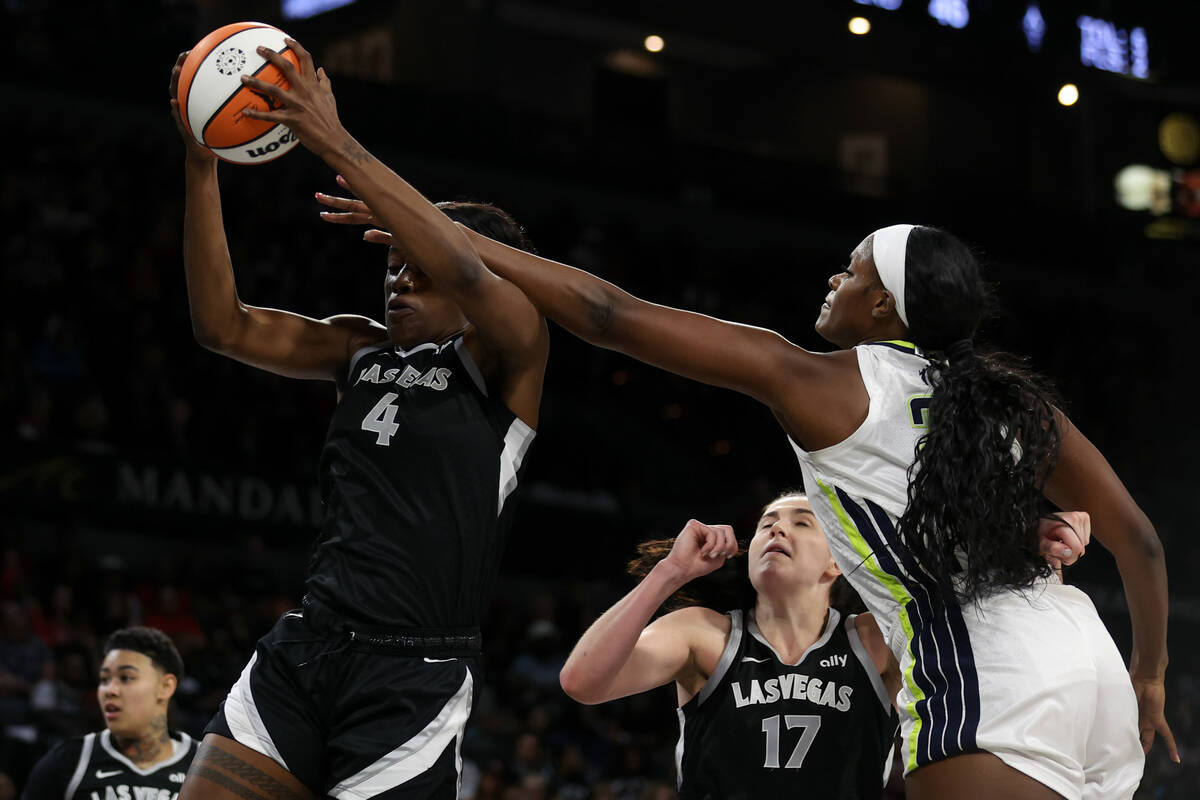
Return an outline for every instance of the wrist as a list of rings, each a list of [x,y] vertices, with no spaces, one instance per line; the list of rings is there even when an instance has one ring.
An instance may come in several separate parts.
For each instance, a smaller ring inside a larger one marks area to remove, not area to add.
[[[1129,668],[1129,672],[1131,680],[1139,681],[1155,681],[1160,682],[1164,681],[1167,667],[1167,662],[1165,658],[1160,662],[1147,662],[1133,657]]]
[[[342,172],[362,166],[371,159],[370,153],[363,148],[344,128],[340,127],[330,138],[331,143],[322,148],[318,155],[331,166]]]
[[[202,175],[208,172],[215,172],[218,161],[218,159],[205,151],[204,155],[189,153],[185,159],[185,171],[190,174]]]
[[[650,573],[663,583],[664,589],[669,590],[668,594],[673,593],[686,584],[690,579],[688,572],[683,566],[673,561],[669,557],[657,562]]]

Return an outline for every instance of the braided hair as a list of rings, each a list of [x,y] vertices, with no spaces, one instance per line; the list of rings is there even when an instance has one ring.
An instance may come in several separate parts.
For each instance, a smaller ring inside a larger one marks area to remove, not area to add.
[[[908,236],[905,270],[905,299],[911,337],[932,360],[926,376],[932,389],[928,433],[919,440],[909,473],[908,506],[898,525],[900,536],[939,585],[962,601],[976,602],[997,590],[1026,588],[1051,571],[1038,552],[1037,532],[1044,483],[1056,460],[1060,439],[1053,394],[1046,384],[1017,359],[1004,353],[977,353],[973,341],[985,308],[986,290],[978,262],[966,245],[943,229],[916,226]]]

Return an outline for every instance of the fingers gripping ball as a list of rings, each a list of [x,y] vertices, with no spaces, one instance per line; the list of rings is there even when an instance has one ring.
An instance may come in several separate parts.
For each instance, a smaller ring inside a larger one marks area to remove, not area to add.
[[[208,34],[190,51],[181,68],[178,86],[179,109],[184,125],[196,140],[223,160],[241,164],[266,163],[290,151],[299,141],[284,125],[242,116],[242,110],[248,107],[263,111],[273,110],[279,103],[275,99],[253,91],[242,84],[240,77],[244,74],[287,88],[289,83],[280,70],[257,53],[257,47],[263,46],[280,53],[298,67],[298,58],[284,41],[286,34],[273,26],[256,22],[240,22],[224,26]]]

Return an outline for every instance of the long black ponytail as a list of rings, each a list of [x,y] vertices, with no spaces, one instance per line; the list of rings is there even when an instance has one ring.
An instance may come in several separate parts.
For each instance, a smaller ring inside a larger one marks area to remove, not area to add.
[[[920,439],[909,473],[908,506],[898,526],[902,539],[939,585],[962,601],[976,601],[997,590],[1025,588],[1050,573],[1050,568],[1038,552],[1037,523],[1044,506],[1042,487],[1056,460],[1060,438],[1052,392],[1045,383],[1011,355],[975,353],[973,340],[985,308],[987,292],[976,258],[960,240],[940,229],[917,226],[908,236],[905,272],[905,301],[912,339],[932,360],[926,375],[931,388],[928,433]]]

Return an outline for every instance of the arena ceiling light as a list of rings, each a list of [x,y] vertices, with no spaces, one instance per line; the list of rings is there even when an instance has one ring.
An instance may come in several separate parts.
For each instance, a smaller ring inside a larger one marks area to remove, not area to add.
[[[856,35],[865,35],[870,31],[871,27],[870,21],[863,17],[853,17],[848,24],[848,28],[850,32]]]
[[[1065,83],[1059,90],[1057,96],[1058,102],[1062,105],[1068,107],[1073,105],[1079,100],[1079,91],[1076,85],[1072,83]]]
[[[651,34],[646,37],[644,41],[644,46],[647,51],[655,53],[661,52],[665,46],[665,42],[662,37],[654,34]]]

